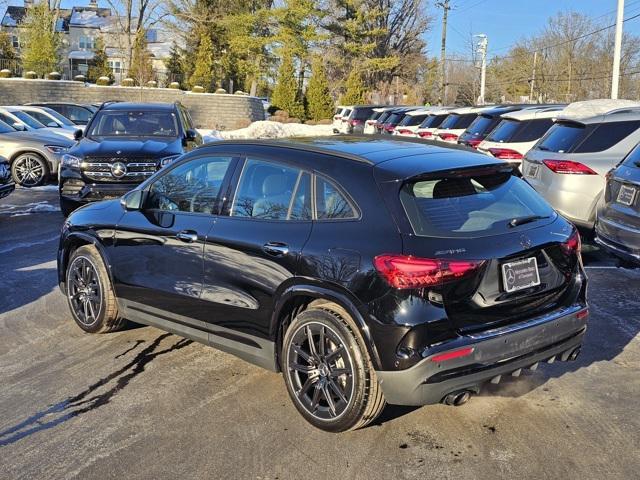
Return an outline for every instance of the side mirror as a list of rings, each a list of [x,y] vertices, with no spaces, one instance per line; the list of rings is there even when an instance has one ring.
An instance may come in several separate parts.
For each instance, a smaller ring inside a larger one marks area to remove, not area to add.
[[[141,190],[133,190],[125,194],[121,199],[121,204],[124,209],[128,211],[136,211],[142,209],[143,191]]]
[[[11,126],[18,131],[26,131],[27,129],[25,125],[19,122],[16,122]]]
[[[195,141],[197,137],[197,133],[195,130],[191,129],[187,129],[185,133],[185,139],[188,141]]]
[[[58,128],[60,127],[56,122],[52,121],[47,124],[47,127]]]
[[[79,129],[74,131],[74,138],[77,142],[78,141],[82,138],[83,134],[83,131]]]

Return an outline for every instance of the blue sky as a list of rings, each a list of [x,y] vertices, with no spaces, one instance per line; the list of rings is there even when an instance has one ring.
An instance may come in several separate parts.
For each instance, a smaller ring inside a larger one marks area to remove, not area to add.
[[[468,42],[470,33],[485,33],[489,39],[489,56],[505,54],[515,41],[539,32],[545,25],[549,17],[564,11],[578,11],[593,18],[603,26],[614,23],[617,0],[450,0],[449,27],[447,33],[447,53],[469,56]],[[434,18],[431,31],[426,36],[428,54],[439,57],[442,17],[442,10],[434,7],[435,0],[429,0],[429,10]],[[625,0],[625,18],[640,13],[640,0]],[[640,34],[640,17],[624,23],[625,32]]]

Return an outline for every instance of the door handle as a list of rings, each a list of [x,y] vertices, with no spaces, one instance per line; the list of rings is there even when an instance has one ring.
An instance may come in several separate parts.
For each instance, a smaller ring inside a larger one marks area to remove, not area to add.
[[[198,240],[198,236],[196,232],[190,230],[180,231],[177,235],[176,233],[176,238],[186,243],[192,243]]]
[[[277,256],[283,256],[289,254],[289,248],[286,244],[278,242],[269,242],[263,245],[263,251],[270,255]]]

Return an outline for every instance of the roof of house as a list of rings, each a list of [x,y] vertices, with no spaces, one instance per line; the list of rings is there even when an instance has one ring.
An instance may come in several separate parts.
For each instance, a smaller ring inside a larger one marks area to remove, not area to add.
[[[15,27],[22,23],[26,17],[27,9],[23,6],[7,6],[5,13],[0,24],[1,25],[7,27]],[[60,15],[56,29],[58,31],[68,31],[69,25],[69,21],[72,11],[71,9],[60,9],[59,14]]]

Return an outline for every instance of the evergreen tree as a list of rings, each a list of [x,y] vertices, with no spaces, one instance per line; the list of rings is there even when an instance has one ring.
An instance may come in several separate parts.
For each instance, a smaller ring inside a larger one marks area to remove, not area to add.
[[[0,30],[0,58],[8,60],[15,60],[17,57],[11,38],[6,32]]]
[[[23,67],[25,71],[34,71],[41,77],[57,69],[59,64],[58,49],[60,41],[59,37],[54,28],[55,16],[49,7],[47,2],[42,2],[28,8],[21,29],[21,42],[24,46],[21,51]]]
[[[88,81],[95,82],[101,77],[107,77],[111,80],[113,80],[113,76],[111,68],[108,63],[108,59],[104,42],[99,36],[96,41],[95,54],[91,64],[87,72]]]
[[[334,103],[330,93],[329,85],[325,71],[322,57],[317,56],[313,59],[312,66],[312,75],[310,79],[306,93],[308,117],[313,120],[327,119],[332,117],[334,109]]]
[[[129,71],[129,77],[133,78],[139,86],[144,85],[153,78],[153,68],[151,55],[147,47],[146,31],[144,29],[140,29],[137,33],[134,41],[131,65]]]
[[[356,105],[365,103],[366,99],[365,85],[363,81],[361,72],[357,69],[353,68],[347,79],[345,84],[346,90],[341,99],[341,103],[348,105]]]
[[[295,74],[295,69],[291,52],[287,50],[283,53],[281,65],[278,71],[277,82],[274,89],[271,100],[272,105],[278,109],[287,111],[291,117],[303,118],[304,114],[304,109],[303,104],[299,100],[297,85]]]
[[[182,51],[174,40],[170,53],[170,56],[164,62],[167,72],[168,82],[176,82],[180,83],[181,87],[184,87],[184,79],[185,81]]]
[[[189,81],[191,87],[198,85],[202,86],[206,91],[210,91],[211,89],[214,77],[214,68],[213,45],[211,37],[207,32],[203,31],[200,35],[200,40],[196,54],[195,67]]]

